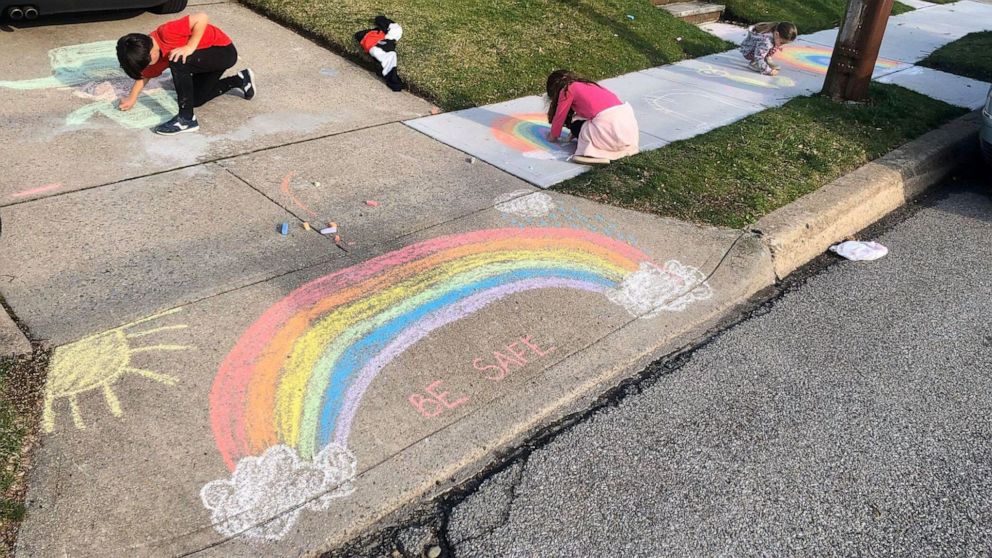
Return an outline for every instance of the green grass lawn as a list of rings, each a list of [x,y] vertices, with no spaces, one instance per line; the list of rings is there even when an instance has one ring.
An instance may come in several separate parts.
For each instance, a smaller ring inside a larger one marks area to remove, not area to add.
[[[838,104],[821,97],[795,98],[784,106],[758,113],[728,126],[655,150],[630,157],[564,182],[556,189],[606,203],[691,221],[740,228],[835,179],[966,111],[896,86],[872,84],[871,102],[865,105]]]
[[[23,518],[24,506],[15,495],[11,493],[15,486],[18,476],[23,444],[26,428],[21,420],[17,409],[7,396],[9,380],[15,361],[11,359],[0,359],[0,532],[8,549],[12,542],[12,535],[8,533]],[[4,545],[0,545],[1,553]]]
[[[943,71],[992,83],[992,32],[972,33],[937,50],[919,64]]]
[[[242,0],[273,18],[321,39],[338,52],[369,60],[353,39],[354,32],[371,27],[373,17],[382,13],[404,26],[404,35],[398,46],[400,75],[412,85],[414,91],[446,109],[459,109],[543,92],[546,76],[554,69],[569,68],[593,79],[612,77],[628,72],[733,48],[733,46],[667,14],[646,0],[510,0],[490,1],[468,0],[379,0]]]
[[[721,3],[726,5],[725,18],[751,24],[764,21],[790,21],[796,24],[801,34],[806,34],[829,28],[838,27],[849,0],[726,0]],[[897,1],[893,7],[893,14],[904,13],[913,9]]]

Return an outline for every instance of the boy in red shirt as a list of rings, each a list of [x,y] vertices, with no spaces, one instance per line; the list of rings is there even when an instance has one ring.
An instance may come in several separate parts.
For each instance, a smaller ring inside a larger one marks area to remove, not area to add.
[[[157,134],[167,135],[196,131],[199,127],[193,109],[232,89],[242,89],[245,99],[251,100],[255,94],[254,74],[250,68],[221,80],[223,73],[237,62],[238,54],[230,38],[218,28],[210,24],[206,14],[199,13],[165,23],[148,35],[135,33],[121,37],[117,44],[117,56],[123,71],[136,81],[128,97],[120,102],[119,109],[127,112],[132,107],[149,79],[160,76],[167,67],[171,70],[179,107],[179,115],[154,129]]]

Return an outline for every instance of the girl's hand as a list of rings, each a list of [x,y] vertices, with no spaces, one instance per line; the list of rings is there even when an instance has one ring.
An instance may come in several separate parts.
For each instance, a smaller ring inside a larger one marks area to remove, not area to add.
[[[175,62],[180,62],[185,63],[187,56],[195,52],[196,48],[188,45],[176,48],[171,51],[169,55],[169,60]]]
[[[779,69],[775,68],[771,70],[772,71],[768,74],[771,76],[777,76],[779,73]]]
[[[135,105],[136,99],[126,98],[120,101],[118,106],[119,110],[124,111],[128,111]]]
[[[554,136],[549,132],[547,136],[548,141],[552,143],[557,143],[559,142],[559,138]]]

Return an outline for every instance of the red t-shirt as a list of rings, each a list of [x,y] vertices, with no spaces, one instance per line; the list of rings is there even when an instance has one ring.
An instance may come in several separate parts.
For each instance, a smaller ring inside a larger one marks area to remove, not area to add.
[[[140,74],[146,78],[154,78],[162,74],[169,64],[168,57],[172,50],[186,45],[191,37],[191,29],[188,15],[184,17],[168,22],[155,29],[150,35],[158,45],[161,51],[160,59],[154,64],[148,66]],[[226,46],[232,44],[231,39],[220,29],[209,23],[198,45],[196,50],[217,46]]]
[[[386,33],[378,30],[374,30],[367,32],[360,42],[360,46],[367,52],[377,45],[377,43],[385,38]]]

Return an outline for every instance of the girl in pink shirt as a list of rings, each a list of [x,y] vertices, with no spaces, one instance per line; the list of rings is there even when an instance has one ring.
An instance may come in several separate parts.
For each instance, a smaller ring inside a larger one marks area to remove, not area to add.
[[[585,163],[604,163],[639,152],[639,128],[632,108],[608,90],[567,70],[557,70],[548,76],[546,87],[550,103],[548,117],[551,128],[548,139],[554,142],[558,141],[564,126],[568,126],[574,138],[579,139],[575,155],[572,160]]]

